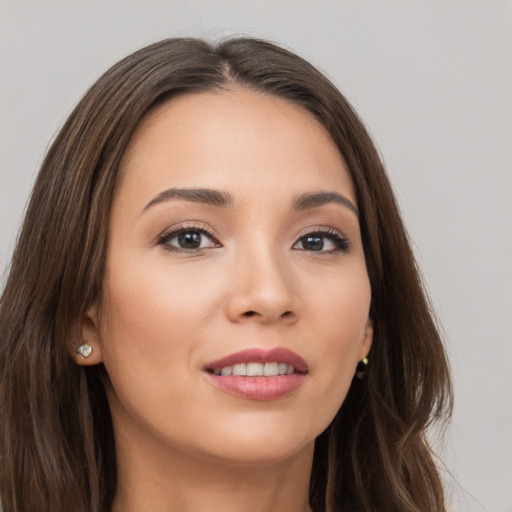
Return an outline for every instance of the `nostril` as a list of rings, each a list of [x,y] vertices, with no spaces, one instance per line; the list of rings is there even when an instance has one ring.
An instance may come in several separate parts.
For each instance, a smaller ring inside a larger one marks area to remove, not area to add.
[[[244,317],[249,318],[255,316],[265,316],[260,314],[256,311],[250,310],[251,311],[246,311],[243,315]],[[293,316],[293,312],[291,311],[286,311],[280,315],[280,317],[285,319],[289,318]]]

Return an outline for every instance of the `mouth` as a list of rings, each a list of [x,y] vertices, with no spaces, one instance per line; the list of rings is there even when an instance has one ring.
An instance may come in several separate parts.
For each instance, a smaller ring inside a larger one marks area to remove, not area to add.
[[[212,374],[224,376],[241,376],[264,377],[270,377],[282,375],[289,375],[297,372],[294,366],[281,362],[270,362],[266,363],[252,362],[247,363],[240,363],[230,366],[217,367],[212,370],[207,370]]]
[[[255,400],[275,400],[289,395],[298,389],[303,383],[308,373],[308,367],[304,359],[297,354],[287,349],[279,347],[269,350],[254,348],[232,354],[226,357],[212,362],[205,366],[204,370],[210,382],[223,391],[238,397]]]

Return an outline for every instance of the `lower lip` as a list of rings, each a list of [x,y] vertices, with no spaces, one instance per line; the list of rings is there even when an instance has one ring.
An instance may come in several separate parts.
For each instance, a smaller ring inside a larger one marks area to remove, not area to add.
[[[227,376],[223,376],[207,373],[206,375],[215,386],[232,395],[242,398],[253,400],[267,401],[282,398],[296,391],[303,383],[307,375],[300,373],[270,377]]]

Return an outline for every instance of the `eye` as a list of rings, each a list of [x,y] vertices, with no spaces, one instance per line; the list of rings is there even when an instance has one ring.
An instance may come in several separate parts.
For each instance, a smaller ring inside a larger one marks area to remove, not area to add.
[[[220,244],[213,235],[203,228],[183,226],[179,228],[166,233],[158,239],[157,245],[162,245],[166,250],[181,252],[179,251],[186,252],[199,251],[208,248],[220,247]]]
[[[334,230],[325,230],[327,231],[318,230],[307,234],[300,237],[293,247],[295,249],[314,252],[334,253],[340,251],[347,252],[349,248],[349,241],[340,233]]]

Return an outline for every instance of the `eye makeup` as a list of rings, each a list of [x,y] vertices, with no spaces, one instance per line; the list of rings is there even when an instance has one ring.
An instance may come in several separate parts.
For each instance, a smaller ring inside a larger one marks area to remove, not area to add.
[[[350,248],[350,241],[340,232],[332,228],[313,228],[300,236],[298,240],[294,245],[293,248],[297,250],[302,250],[310,252],[325,253],[331,254],[341,252],[347,252]]]
[[[172,252],[196,253],[205,249],[220,248],[222,245],[213,233],[203,225],[186,224],[167,231],[157,238],[156,244],[166,250]],[[319,254],[332,254],[342,252],[346,253],[350,248],[350,242],[343,234],[334,228],[321,227],[314,227],[301,234],[292,246],[293,250],[318,253]]]
[[[222,246],[213,233],[208,229],[203,226],[191,225],[183,225],[164,233],[158,237],[156,244],[160,246],[165,250],[172,252],[176,252],[195,253],[204,249],[217,248]]]

